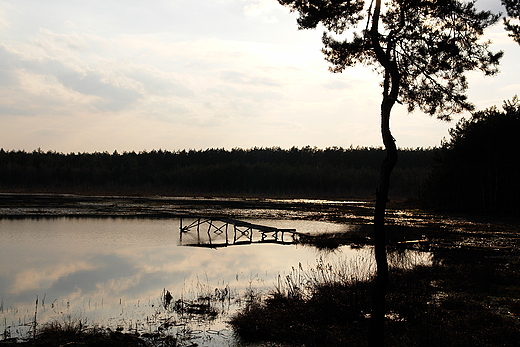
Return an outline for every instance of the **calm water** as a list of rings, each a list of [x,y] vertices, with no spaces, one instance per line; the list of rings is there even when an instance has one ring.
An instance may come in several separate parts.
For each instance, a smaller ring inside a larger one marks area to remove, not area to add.
[[[345,247],[333,253],[322,253],[311,247],[291,245],[262,244],[235,246],[216,249],[179,246],[179,219],[66,218],[0,220],[0,328],[14,336],[27,334],[36,314],[38,324],[53,320],[81,319],[90,324],[115,327],[134,328],[140,331],[153,330],[172,314],[161,306],[161,298],[166,289],[175,299],[189,300],[224,289],[232,295],[220,305],[229,305],[228,309],[233,310],[234,304],[249,287],[262,292],[275,286],[278,278],[282,278],[296,268],[316,265],[317,259],[332,263],[361,257],[369,258],[369,250],[358,251]],[[210,321],[202,319],[191,321],[189,327],[198,337],[197,343],[202,346],[214,346],[233,345],[233,339],[223,317]],[[294,228],[301,232],[345,231],[349,226],[323,222],[274,220],[249,220],[247,222],[283,228]]]

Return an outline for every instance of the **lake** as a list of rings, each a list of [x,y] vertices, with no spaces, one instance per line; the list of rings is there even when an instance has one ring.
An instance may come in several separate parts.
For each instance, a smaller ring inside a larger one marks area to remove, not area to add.
[[[364,201],[288,200],[250,198],[85,196],[80,195],[0,194],[0,340],[10,337],[30,337],[34,326],[41,327],[48,322],[81,322],[88,327],[99,326],[128,332],[168,334],[187,339],[185,344],[213,347],[240,346],[226,322],[230,316],[253,298],[266,295],[287,281],[287,277],[304,287],[307,279],[330,265],[350,277],[365,278],[374,272],[371,246],[343,246],[333,251],[323,251],[311,246],[288,244],[261,243],[214,248],[180,246],[180,226],[190,225],[190,216],[199,215],[225,219],[229,218],[253,224],[283,229],[294,229],[302,233],[350,233],[344,242],[366,242],[371,229],[373,205]],[[433,262],[442,262],[455,252],[466,251],[487,252],[490,257],[517,257],[520,244],[518,224],[473,217],[469,218],[434,215],[421,211],[395,208],[387,211],[387,234],[391,243],[389,259],[392,266],[410,267]],[[185,244],[204,239],[206,230],[201,229],[201,236],[188,233],[181,239]]]
[[[0,219],[0,298],[0,327],[5,336],[27,336],[35,321],[39,325],[51,321],[81,320],[88,324],[142,332],[152,331],[170,321],[168,328],[180,330],[194,338],[200,346],[231,346],[235,343],[226,322],[226,315],[237,309],[249,291],[265,293],[274,288],[279,280],[295,271],[315,266],[318,262],[352,264],[370,269],[371,250],[367,247],[360,249],[342,247],[333,252],[323,252],[309,246],[269,244],[238,245],[217,249],[179,246],[179,218],[136,218],[46,217],[37,218]],[[280,228],[292,228],[304,233],[349,231],[350,225],[318,221],[271,219],[249,219],[247,222]],[[226,293],[226,297],[221,297],[217,305],[224,315],[202,315],[179,313],[170,306],[166,308],[164,300],[167,292],[172,296],[171,302],[192,302],[200,297],[214,297],[216,293]]]

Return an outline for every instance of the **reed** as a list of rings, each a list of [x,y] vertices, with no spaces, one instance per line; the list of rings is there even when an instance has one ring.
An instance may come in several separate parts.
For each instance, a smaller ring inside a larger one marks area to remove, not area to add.
[[[403,265],[392,267],[387,298],[386,330],[388,346],[397,347],[421,346],[442,347],[454,346],[509,347],[517,346],[520,339],[520,324],[517,294],[520,287],[520,262],[514,260],[492,264],[488,255],[463,255],[457,263],[439,262],[424,264],[421,258],[413,268],[409,260],[402,262],[403,253],[396,256]],[[274,288],[265,300],[254,301],[232,317],[230,323],[238,337],[247,343],[254,341],[266,341],[311,346],[366,346],[371,304],[372,276],[368,275],[363,266],[370,268],[371,264],[339,265],[333,265],[322,262],[306,270],[300,265],[285,276],[280,276]],[[365,275],[355,274],[356,268]],[[512,298],[512,288],[517,291]]]

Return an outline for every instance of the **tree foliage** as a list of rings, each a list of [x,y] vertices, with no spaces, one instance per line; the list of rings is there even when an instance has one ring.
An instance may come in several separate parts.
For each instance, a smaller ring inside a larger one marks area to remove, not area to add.
[[[506,214],[518,215],[520,211],[520,155],[520,148],[518,144],[518,135],[520,131],[520,100],[516,97],[510,101],[506,101],[503,106],[503,111],[495,107],[474,113],[469,119],[461,119],[450,132],[450,139],[444,143],[441,149],[436,156],[436,164],[429,181],[426,198],[432,206],[442,210],[481,213]]]
[[[345,1],[309,0],[278,0],[282,4],[299,13],[298,25],[300,29],[310,29],[322,24],[325,30],[323,37],[325,59],[331,63],[331,72],[342,72],[345,68],[360,64],[374,66],[376,70],[384,75],[383,87],[389,92],[393,86],[397,92],[395,96],[398,101],[407,105],[409,112],[417,109],[442,119],[449,119],[451,114],[473,109],[465,94],[468,84],[464,75],[466,71],[480,70],[487,75],[494,75],[503,52],[493,53],[489,50],[489,42],[478,41],[485,29],[498,21],[499,15],[486,11],[478,11],[472,2],[449,0],[407,0],[389,1],[377,11],[377,2],[371,1],[369,6],[362,0]]]
[[[513,38],[520,45],[520,25],[515,23],[511,21],[511,18],[516,19],[516,20],[520,19],[520,0],[503,0],[500,2],[506,7],[507,14],[510,18],[504,18],[504,22],[505,28],[509,32],[509,36]]]
[[[373,300],[373,310],[371,315],[372,331],[369,336],[371,346],[384,346],[385,294],[388,281],[388,264],[386,256],[385,215],[391,176],[398,157],[395,141],[390,130],[390,119],[391,111],[396,102],[406,104],[409,112],[418,109],[430,115],[447,120],[455,113],[473,109],[473,105],[467,101],[466,91],[468,87],[465,75],[467,71],[480,70],[486,75],[497,74],[497,67],[503,52],[493,53],[489,50],[489,43],[479,41],[485,29],[498,21],[500,16],[487,11],[477,11],[474,1],[442,0],[395,0],[391,1],[373,0],[369,3],[361,0],[277,0],[282,4],[299,13],[298,26],[302,29],[316,28],[320,23],[325,29],[323,39],[325,59],[331,63],[331,72],[341,72],[346,68],[359,64],[370,65],[382,75],[381,132],[387,155],[382,164],[379,184],[376,193],[376,203],[374,217],[374,251],[377,267]]]
[[[369,147],[347,148],[334,147],[322,149],[307,146],[302,148],[281,149],[276,147],[244,149],[236,148],[231,150],[215,149],[180,151],[173,152],[162,150],[116,153],[71,153],[67,154],[37,150],[32,152],[0,150],[0,191],[28,191],[141,194],[186,195],[288,196],[303,197],[352,198],[372,198],[378,178],[379,165],[384,153],[382,149]],[[437,149],[418,149],[400,149],[402,160],[396,171],[394,188],[391,194],[398,198],[419,198],[423,181],[428,177],[432,155]]]

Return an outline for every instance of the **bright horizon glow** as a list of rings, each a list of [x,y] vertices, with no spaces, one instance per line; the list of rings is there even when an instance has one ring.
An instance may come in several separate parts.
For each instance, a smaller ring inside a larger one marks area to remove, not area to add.
[[[0,0],[0,90],[1,148],[8,150],[75,152],[149,151],[155,149],[174,151],[184,149],[278,147],[285,148],[310,146],[319,147],[382,146],[379,130],[380,77],[367,67],[351,68],[340,74],[330,73],[321,53],[321,31],[297,31],[296,16],[273,0],[153,0],[144,4],[119,0],[109,2],[72,0],[66,1]],[[520,47],[510,39],[499,24],[488,33],[494,51],[505,50],[500,73],[497,77],[484,77],[478,73],[469,73],[469,99],[480,109],[498,106],[520,92],[520,72],[517,68]],[[393,109],[391,127],[398,146],[408,148],[437,146],[462,115],[454,117],[454,122],[446,123],[417,112],[408,115],[405,106],[397,105]],[[481,7],[497,10],[498,0],[480,0]]]

